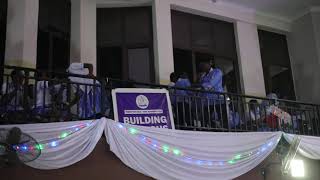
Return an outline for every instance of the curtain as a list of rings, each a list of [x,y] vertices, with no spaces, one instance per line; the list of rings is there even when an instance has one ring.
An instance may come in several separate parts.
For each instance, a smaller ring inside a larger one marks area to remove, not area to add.
[[[35,138],[39,145],[38,147],[41,149],[41,155],[34,161],[26,164],[32,167],[39,169],[54,169],[63,168],[71,165],[83,159],[89,155],[93,150],[100,139],[103,133],[105,127],[106,121],[104,118],[99,120],[79,121],[69,122],[34,124],[12,125],[4,126],[0,126],[0,128],[7,128],[18,127],[25,133]]]
[[[128,125],[118,123],[108,119],[105,130],[106,137],[112,151],[124,164],[141,173],[157,179],[195,179],[199,180],[206,179],[233,179],[249,171],[261,163],[276,147],[283,132],[240,133],[222,133],[186,131],[163,129],[152,128]]]
[[[320,160],[320,137],[306,136],[298,136],[301,138],[300,145],[298,151],[300,154],[308,158],[313,159]],[[287,141],[291,144],[295,136],[296,135],[283,133],[284,136]]]

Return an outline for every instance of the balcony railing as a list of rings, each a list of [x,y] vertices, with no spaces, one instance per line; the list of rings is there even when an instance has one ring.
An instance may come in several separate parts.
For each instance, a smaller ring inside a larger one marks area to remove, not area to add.
[[[171,87],[161,85],[142,83],[106,78],[93,78],[85,76],[55,72],[43,72],[32,69],[8,66],[5,66],[3,78],[3,86],[0,104],[1,120],[1,124],[25,123],[67,121],[83,119],[96,118],[103,116],[113,118],[111,90],[117,88],[164,88],[169,90],[175,122],[176,129],[205,131],[232,132],[269,131],[282,131],[290,133],[316,136],[320,136],[320,105],[279,99],[272,99],[228,93],[217,93],[196,88],[190,89]],[[11,75],[12,70],[19,71],[23,71],[25,74]]]

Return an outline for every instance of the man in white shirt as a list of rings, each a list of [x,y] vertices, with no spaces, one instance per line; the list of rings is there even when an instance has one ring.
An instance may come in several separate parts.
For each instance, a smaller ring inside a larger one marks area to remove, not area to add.
[[[73,81],[72,88],[73,92],[76,92],[77,104],[77,109],[79,110],[78,114],[80,118],[87,119],[85,118],[90,118],[101,112],[102,108],[101,104],[102,98],[102,90],[100,84],[97,80],[94,80],[95,76],[93,74],[93,68],[92,64],[82,63],[72,63],[69,67],[67,71],[72,74],[86,76],[89,78],[82,77],[78,77],[70,75],[69,78],[72,83]],[[78,85],[80,83],[83,85]],[[72,103],[71,106],[73,105]]]

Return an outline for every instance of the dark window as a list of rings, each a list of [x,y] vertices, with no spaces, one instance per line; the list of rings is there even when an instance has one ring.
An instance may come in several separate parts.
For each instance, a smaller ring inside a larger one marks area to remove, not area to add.
[[[192,80],[196,77],[193,77],[194,71],[192,64],[192,51],[190,50],[174,49],[174,70],[177,75],[180,75],[185,72],[189,75],[189,79]]]
[[[135,7],[133,8],[98,8],[97,12],[97,71],[99,76],[134,80],[140,82],[153,82],[154,80],[153,42],[152,21],[152,11],[151,7]]]
[[[233,24],[226,22],[176,11],[172,11],[172,28],[174,52],[174,69],[177,74],[184,72],[188,73],[190,79],[193,83],[197,81],[198,67],[201,62],[214,61],[216,67],[222,70],[224,74],[223,79],[224,86],[226,91],[236,93],[240,92],[240,86],[238,72],[236,49]]]
[[[69,65],[70,59],[70,35],[71,13],[71,4],[70,0],[54,0],[56,1],[48,0],[40,0],[39,3],[38,38],[37,55],[37,68],[40,69],[56,71],[65,71]]]
[[[0,66],[3,66],[4,64],[5,51],[6,37],[6,33],[7,15],[7,0],[0,0]],[[2,69],[1,72],[2,74]]]
[[[268,93],[275,93],[281,98],[295,100],[295,95],[292,74],[289,55],[287,44],[286,36],[280,34],[259,30],[259,37],[261,53],[264,75],[266,91]]]

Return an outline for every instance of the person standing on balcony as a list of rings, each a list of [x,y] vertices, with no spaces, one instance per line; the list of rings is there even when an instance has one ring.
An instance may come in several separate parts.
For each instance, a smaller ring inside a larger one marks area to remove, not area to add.
[[[96,80],[94,80],[95,76],[93,74],[93,68],[92,64],[84,63],[72,63],[69,67],[67,71],[68,72],[72,74],[84,76],[88,77],[89,78],[82,77],[78,77],[70,75],[69,77],[70,81],[74,83],[73,85],[72,83],[72,88],[76,95],[75,99],[73,99],[69,106],[73,106],[78,100],[77,108],[79,112],[78,113],[79,118],[84,119],[89,118],[93,118],[98,114],[103,113],[102,108],[102,89],[99,82]]]
[[[188,91],[186,90],[176,89],[174,95],[176,99],[175,109],[177,116],[176,120],[178,125],[182,127],[189,126],[191,123],[191,116],[189,108],[189,102]],[[186,88],[186,89],[191,87],[191,84],[189,79],[187,73],[182,73],[177,80],[174,87],[179,88]]]
[[[176,102],[175,91],[174,87],[177,80],[177,77],[175,73],[173,71],[170,75],[170,83],[168,85],[168,89],[169,93],[172,106],[175,106]]]
[[[199,69],[202,74],[200,78],[200,83],[203,90],[208,91],[207,93],[201,93],[208,99],[206,100],[210,102],[206,102],[202,103],[205,104],[209,105],[209,108],[211,112],[208,112],[208,108],[204,107],[204,118],[206,122],[204,123],[210,124],[212,124],[208,122],[211,120],[211,114],[217,115],[217,118],[215,117],[216,128],[217,127],[221,126],[223,122],[223,128],[228,128],[227,112],[226,108],[226,104],[224,100],[223,95],[219,94],[220,93],[224,92],[222,78],[223,80],[223,74],[221,70],[219,68],[215,67],[213,61],[210,62],[204,62],[200,63],[199,68]]]
[[[13,70],[11,73],[11,82],[7,82],[3,84],[2,89],[2,96],[0,102],[1,109],[1,113],[2,119],[4,115],[10,119],[17,120],[21,120],[27,118],[26,115],[29,111],[30,110],[29,103],[29,98],[27,86],[26,86],[28,82],[23,71],[19,70]]]
[[[37,82],[36,80],[36,91],[35,93],[36,103],[34,108],[33,111],[34,114],[44,115],[48,113],[50,102],[51,104],[51,99],[49,85],[49,81],[45,80],[43,80],[48,78],[46,73],[44,72],[38,72],[36,73],[40,75],[36,78],[39,78]]]
[[[11,73],[11,82],[7,82],[3,84],[2,89],[2,95],[1,104],[8,106],[5,108],[10,111],[21,110],[23,110],[23,103],[24,89],[23,85],[24,81],[24,75],[23,71],[17,70],[13,70]]]

